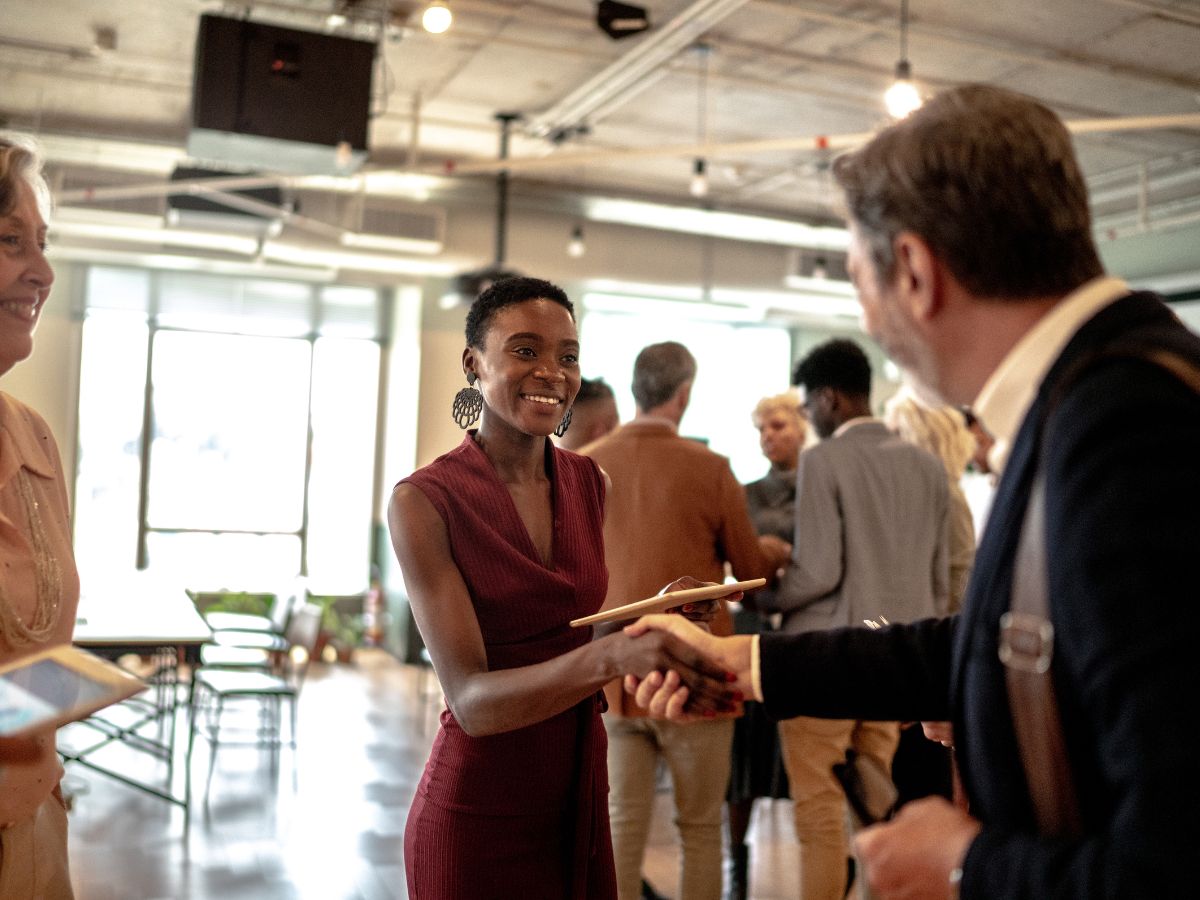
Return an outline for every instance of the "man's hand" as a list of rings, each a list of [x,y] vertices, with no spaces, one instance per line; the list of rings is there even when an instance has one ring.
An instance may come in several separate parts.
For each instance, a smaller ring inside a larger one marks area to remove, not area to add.
[[[626,635],[637,636],[653,631],[661,631],[672,635],[736,678],[730,686],[744,696],[750,696],[750,653],[751,637],[742,635],[725,638],[717,638],[679,616],[659,614],[643,617],[625,628]],[[652,715],[679,721],[695,718],[683,713],[688,695],[680,693],[679,680],[671,678],[672,672],[659,671],[640,678],[626,676],[625,691],[634,695],[639,705],[648,709]]]
[[[950,896],[949,877],[953,869],[960,868],[970,845],[981,829],[981,823],[940,797],[929,797],[906,804],[893,820],[864,830],[854,839],[856,854],[864,867],[870,888],[883,900],[945,900]]]
[[[790,561],[792,550],[792,545],[775,535],[768,534],[758,537],[760,550],[769,563],[770,569],[774,572],[784,569]]]

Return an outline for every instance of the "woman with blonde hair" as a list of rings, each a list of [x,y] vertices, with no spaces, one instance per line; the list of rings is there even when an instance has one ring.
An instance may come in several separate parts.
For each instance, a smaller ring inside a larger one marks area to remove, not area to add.
[[[52,645],[71,642],[80,586],[73,554],[64,471],[52,433],[38,412],[0,391],[0,573],[0,663],[6,663]],[[59,784],[64,771],[56,752],[55,735],[52,729],[24,741],[0,742],[0,897],[57,900],[73,897],[68,868],[66,811]],[[0,136],[0,377],[32,353],[34,333],[55,277],[45,255],[49,193],[34,151]]]
[[[730,856],[727,896],[732,900],[743,900],[749,893],[749,848],[745,842],[755,798],[787,798],[788,792],[787,777],[783,767],[776,724],[767,718],[758,702],[746,702],[743,715],[735,721],[730,782],[727,797]],[[806,439],[807,426],[797,394],[790,392],[761,398],[750,417],[760,436],[760,446],[771,467],[764,477],[745,486],[749,514],[759,535],[773,535],[791,544],[793,537],[797,459]],[[772,587],[768,587],[743,599],[743,608],[734,615],[735,632],[754,634],[771,628],[755,606]]]
[[[950,613],[956,613],[961,607],[974,558],[976,542],[972,515],[960,483],[963,475],[976,450],[976,439],[968,429],[961,412],[952,406],[932,407],[923,403],[906,388],[902,388],[885,406],[884,421],[899,437],[931,453],[941,461],[946,469],[950,494],[950,526],[949,543],[950,565]]]

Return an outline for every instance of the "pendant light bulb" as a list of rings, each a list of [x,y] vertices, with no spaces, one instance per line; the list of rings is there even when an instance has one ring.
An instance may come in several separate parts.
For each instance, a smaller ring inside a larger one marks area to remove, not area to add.
[[[586,245],[584,239],[583,229],[581,225],[576,225],[573,230],[567,246],[567,252],[570,257],[576,259],[583,257],[586,252]]]
[[[453,21],[453,17],[450,8],[441,0],[433,0],[422,13],[422,27],[431,34],[442,34],[450,28]]]
[[[911,69],[907,60],[901,60],[897,65],[895,82],[889,87],[884,96],[886,108],[891,116],[896,119],[903,119],[920,107],[924,103],[911,79]]]
[[[692,196],[698,198],[704,198],[708,193],[709,186],[706,170],[706,161],[702,158],[697,158],[694,163],[693,174],[689,187],[689,191]]]

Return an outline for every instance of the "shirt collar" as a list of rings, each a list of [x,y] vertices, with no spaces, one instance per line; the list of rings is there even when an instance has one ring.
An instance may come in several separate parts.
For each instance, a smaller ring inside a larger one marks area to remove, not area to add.
[[[866,424],[873,423],[878,421],[874,416],[859,416],[846,421],[834,431],[831,437],[840,437],[854,427]]]
[[[1084,284],[1054,306],[1019,339],[985,383],[972,408],[995,439],[987,457],[993,472],[1000,474],[1007,460],[1016,433],[1035,398],[1037,390],[1057,358],[1078,329],[1102,309],[1129,292],[1127,284],[1119,278],[1099,277]]]

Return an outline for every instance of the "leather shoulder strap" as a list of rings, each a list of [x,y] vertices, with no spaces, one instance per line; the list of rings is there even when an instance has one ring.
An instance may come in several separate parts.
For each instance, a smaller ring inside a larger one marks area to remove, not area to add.
[[[1082,834],[1082,820],[1051,672],[1054,649],[1054,629],[1051,621],[1045,531],[1045,489],[1041,473],[1036,476],[1023,523],[1015,563],[1010,609],[1001,619],[999,653],[1006,670],[1006,683],[1014,729],[1039,830],[1043,835],[1070,837]],[[1163,367],[1200,396],[1200,366],[1183,355],[1159,348],[1113,348],[1091,359],[1141,358]],[[1068,385],[1062,385],[1055,397],[1061,397]],[[1082,372],[1077,368],[1072,374],[1071,382]]]

